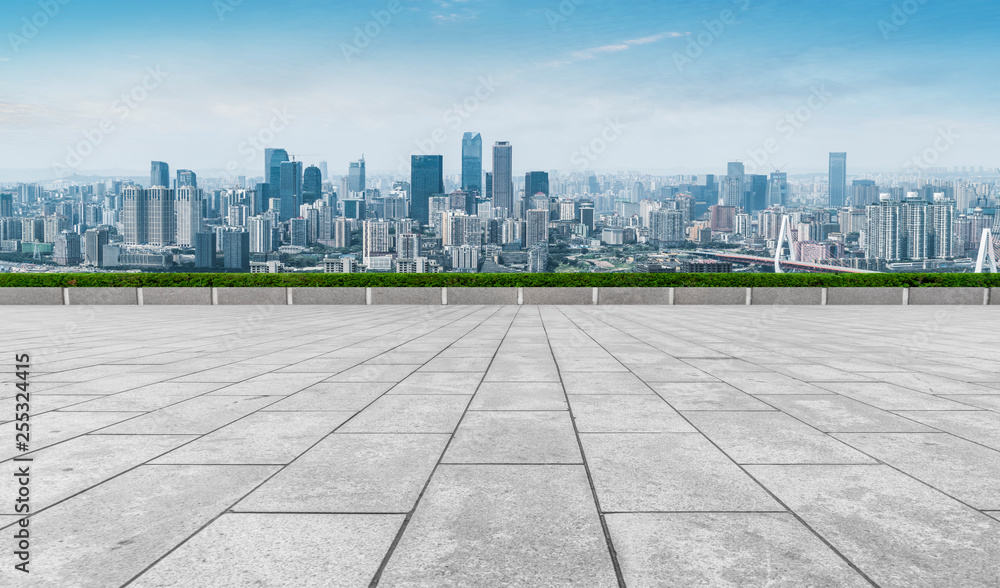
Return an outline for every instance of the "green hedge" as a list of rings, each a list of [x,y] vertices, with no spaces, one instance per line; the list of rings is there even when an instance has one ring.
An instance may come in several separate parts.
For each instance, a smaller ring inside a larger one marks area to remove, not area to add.
[[[650,274],[628,273],[580,274],[262,274],[155,273],[46,274],[0,273],[0,287],[307,287],[1000,287],[1000,274],[714,274]]]

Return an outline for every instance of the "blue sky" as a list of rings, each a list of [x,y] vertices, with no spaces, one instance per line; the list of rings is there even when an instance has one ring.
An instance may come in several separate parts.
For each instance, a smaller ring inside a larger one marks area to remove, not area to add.
[[[870,0],[860,1],[712,0],[708,2],[571,0],[404,0],[354,1],[175,0],[169,3],[67,0],[6,0],[0,26],[0,168],[49,168],[55,161],[85,170],[117,168],[145,169],[152,158],[166,160],[175,168],[220,169],[229,165],[258,175],[263,161],[247,137],[269,140],[261,146],[284,147],[309,163],[324,159],[336,174],[364,152],[370,169],[399,170],[413,152],[442,153],[448,169],[458,169],[462,132],[481,131],[485,143],[512,141],[517,169],[627,169],[720,173],[728,160],[759,160],[761,172],[775,165],[801,172],[824,170],[828,151],[848,151],[851,170],[896,169],[932,148],[933,165],[998,165],[998,10],[995,3],[978,0]],[[277,111],[288,113],[277,134],[267,130]],[[942,132],[954,138],[942,149],[933,145]],[[24,19],[45,23],[34,32],[24,28]],[[123,110],[122,94],[142,97]],[[366,28],[377,33],[370,40],[356,35]],[[149,83],[150,68],[163,78]]]

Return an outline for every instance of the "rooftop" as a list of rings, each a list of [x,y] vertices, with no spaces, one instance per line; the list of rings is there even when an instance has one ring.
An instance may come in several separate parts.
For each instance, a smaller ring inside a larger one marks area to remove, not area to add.
[[[22,587],[471,586],[782,586],[995,587],[1000,570],[1000,370],[996,314],[988,307],[282,307],[0,307],[6,373],[14,371],[14,354],[31,353],[30,576],[13,571],[13,503],[17,494],[12,423],[5,423],[0,455],[1,585]],[[11,419],[15,390],[9,383],[0,392],[1,418]]]

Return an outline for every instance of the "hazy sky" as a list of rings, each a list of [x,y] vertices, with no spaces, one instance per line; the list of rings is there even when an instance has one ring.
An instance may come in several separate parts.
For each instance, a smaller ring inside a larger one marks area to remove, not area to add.
[[[998,165],[998,13],[995,2],[983,0],[700,1],[518,0],[284,0],[173,0],[169,2],[58,0],[5,0],[0,22],[0,169],[50,168],[56,162],[83,170],[148,168],[150,159],[169,161],[171,168],[236,169],[262,175],[263,155],[256,146],[284,147],[307,163],[328,160],[332,174],[346,173],[348,162],[364,153],[370,170],[399,170],[412,152],[443,153],[447,169],[459,170],[462,132],[481,131],[486,149],[499,139],[513,142],[515,169],[629,169],[725,173],[725,161],[761,159],[794,172],[825,170],[829,151],[848,151],[850,173],[866,168],[897,169],[918,156],[935,166]]]

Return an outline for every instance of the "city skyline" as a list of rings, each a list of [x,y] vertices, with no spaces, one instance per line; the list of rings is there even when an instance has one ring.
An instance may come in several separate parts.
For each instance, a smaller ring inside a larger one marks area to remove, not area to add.
[[[153,158],[200,170],[224,170],[234,162],[241,173],[257,170],[260,154],[240,148],[253,136],[267,149],[281,145],[311,161],[343,162],[366,152],[374,170],[396,170],[414,154],[443,155],[447,172],[461,169],[461,134],[475,128],[487,142],[510,139],[528,169],[642,170],[701,174],[716,168],[714,161],[751,161],[764,153],[763,170],[775,165],[796,174],[824,170],[828,152],[851,152],[855,170],[900,169],[932,148],[933,166],[996,166],[993,141],[999,122],[990,99],[1000,87],[988,67],[996,18],[986,2],[914,3],[907,11],[892,3],[849,2],[803,8],[789,2],[745,0],[704,3],[638,2],[623,6],[597,0],[543,4],[523,2],[394,0],[362,4],[309,0],[279,14],[259,1],[179,2],[164,7],[109,2],[83,10],[61,2],[36,30],[21,30],[41,8],[38,3],[18,1],[0,19],[9,43],[0,47],[0,73],[12,82],[0,95],[0,169],[51,170],[55,162],[77,170],[141,169]],[[955,140],[935,149],[942,132]]]

